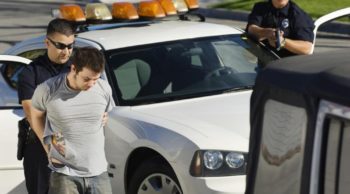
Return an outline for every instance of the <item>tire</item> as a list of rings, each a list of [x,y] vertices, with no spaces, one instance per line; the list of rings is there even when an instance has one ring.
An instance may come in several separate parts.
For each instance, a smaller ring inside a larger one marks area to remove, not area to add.
[[[154,158],[144,162],[139,166],[130,179],[130,183],[128,187],[128,194],[155,194],[153,193],[162,194],[182,194],[182,190],[174,172],[171,167],[159,158]]]

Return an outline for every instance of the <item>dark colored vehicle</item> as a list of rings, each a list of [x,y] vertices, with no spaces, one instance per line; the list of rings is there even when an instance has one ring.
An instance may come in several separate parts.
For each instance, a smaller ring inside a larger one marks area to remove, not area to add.
[[[248,161],[246,194],[294,194],[298,193],[305,194],[342,194],[349,193],[350,173],[350,85],[350,63],[349,50],[343,51],[324,53],[311,56],[302,56],[287,58],[273,62],[258,75],[251,99],[251,125],[250,144]]]

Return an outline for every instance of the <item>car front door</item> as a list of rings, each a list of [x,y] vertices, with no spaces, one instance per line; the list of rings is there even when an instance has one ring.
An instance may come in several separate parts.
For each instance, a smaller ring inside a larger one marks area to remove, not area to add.
[[[322,16],[323,17],[318,18],[314,23],[315,27],[313,31],[314,35],[313,48],[312,46],[311,55],[314,51],[314,50],[316,42],[316,37],[319,27],[324,24],[334,20],[340,18],[348,16],[350,16],[350,7],[348,7],[346,8],[340,9]]]
[[[17,88],[18,76],[25,66],[32,61],[25,58],[7,55],[0,55],[0,131],[0,183],[0,193],[25,193],[24,175],[23,170],[22,162],[17,160],[16,156],[17,150],[17,145],[18,121],[25,116],[24,115],[22,108],[18,101],[17,92]]]

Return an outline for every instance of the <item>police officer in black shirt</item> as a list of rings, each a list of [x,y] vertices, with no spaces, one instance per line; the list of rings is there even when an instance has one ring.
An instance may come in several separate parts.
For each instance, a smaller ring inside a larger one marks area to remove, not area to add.
[[[262,41],[282,57],[284,57],[301,54],[311,54],[313,50],[313,44],[314,36],[313,32],[314,26],[313,20],[301,9],[294,3],[288,0],[268,0],[270,1],[256,3],[252,11],[249,16],[246,31],[247,29],[248,34],[253,35],[257,40]]]
[[[72,53],[75,38],[73,26],[68,22],[62,19],[54,19],[48,24],[45,42],[47,49],[47,51],[45,55],[39,57],[23,70],[19,76],[18,89],[19,104],[20,102],[22,104],[27,121],[31,124],[31,116],[30,112],[31,106],[31,98],[38,84],[40,84],[46,80],[59,74],[64,72],[68,72],[70,67],[70,57]],[[46,152],[42,146],[42,142],[34,133],[32,129],[30,131],[24,151],[24,158],[23,163],[25,176],[26,186],[29,194],[44,194],[48,192],[49,177],[51,171],[48,167],[48,160]]]

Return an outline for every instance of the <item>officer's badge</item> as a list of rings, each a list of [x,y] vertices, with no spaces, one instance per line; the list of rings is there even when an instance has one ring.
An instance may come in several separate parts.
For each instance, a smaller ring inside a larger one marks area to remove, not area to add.
[[[289,27],[289,22],[288,18],[286,18],[282,20],[282,24],[281,22],[283,28],[285,29]]]

